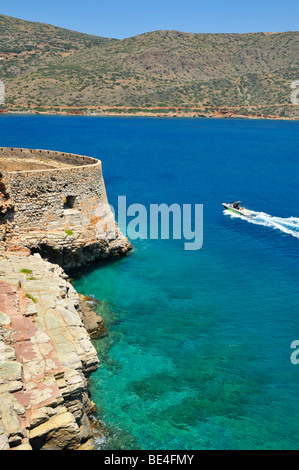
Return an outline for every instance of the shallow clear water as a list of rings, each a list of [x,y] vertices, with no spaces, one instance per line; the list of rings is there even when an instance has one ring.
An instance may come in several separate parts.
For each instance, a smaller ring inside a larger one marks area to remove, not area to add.
[[[103,301],[99,308],[109,327],[109,337],[94,342],[101,359],[101,367],[91,378],[92,398],[97,403],[99,419],[105,423],[106,431],[96,444],[103,449],[299,449],[299,367],[290,362],[290,343],[299,337],[298,285],[299,263],[299,209],[298,186],[299,162],[299,122],[234,120],[1,116],[0,121],[0,145],[53,149],[90,155],[101,158],[109,201],[115,207],[119,195],[127,195],[127,205],[138,202],[147,206],[151,203],[202,203],[204,207],[204,244],[200,251],[184,251],[181,240],[134,240],[134,252],[128,257],[111,262],[101,263],[78,274],[74,285],[79,291]],[[224,212],[220,202],[242,200],[244,205],[255,212],[253,219],[247,220]]]

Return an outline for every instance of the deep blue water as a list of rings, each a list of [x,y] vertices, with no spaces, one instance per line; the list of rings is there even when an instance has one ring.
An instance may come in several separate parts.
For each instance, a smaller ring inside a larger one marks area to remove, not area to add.
[[[74,286],[81,292],[103,301],[99,308],[109,327],[109,337],[94,342],[101,359],[101,367],[91,378],[92,397],[98,407],[98,415],[106,430],[97,443],[99,449],[193,449],[299,449],[299,366],[291,363],[291,342],[299,338],[299,190],[299,122],[192,119],[52,117],[36,116],[0,116],[0,145],[52,149],[94,156],[101,159],[109,202],[116,207],[118,195],[126,195],[128,204],[204,204],[204,246],[199,251],[184,251],[182,240],[134,240],[134,252],[126,258],[99,264],[79,274]],[[256,213],[252,221],[224,213],[220,202],[242,200],[244,205]]]

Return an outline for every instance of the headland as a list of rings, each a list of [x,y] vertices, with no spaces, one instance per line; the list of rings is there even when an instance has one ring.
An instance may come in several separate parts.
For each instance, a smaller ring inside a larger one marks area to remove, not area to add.
[[[77,293],[69,281],[68,271],[104,258],[124,255],[132,249],[130,242],[120,231],[109,208],[100,161],[89,157],[51,151],[8,148],[0,148],[0,446],[0,450],[79,449],[93,449],[93,433],[88,416],[95,408],[89,396],[88,377],[99,368],[99,359],[90,338],[107,334],[103,320],[93,310],[93,302]],[[113,224],[115,231],[108,231]]]

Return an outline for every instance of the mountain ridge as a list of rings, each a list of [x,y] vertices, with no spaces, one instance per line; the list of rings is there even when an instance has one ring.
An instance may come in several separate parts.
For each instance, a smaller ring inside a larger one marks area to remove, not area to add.
[[[295,31],[250,33],[191,33],[174,30],[160,30],[144,33],[128,38],[116,39],[90,35],[42,23],[37,23],[0,15],[0,79],[6,83],[6,105],[9,110],[41,109],[46,112],[79,108],[84,113],[89,109],[96,109],[100,112],[108,112],[109,108],[121,113],[129,107],[132,113],[151,108],[169,108],[183,109],[187,113],[199,109],[219,113],[223,109],[239,109],[251,116],[257,114],[262,108],[264,116],[275,116],[298,119],[298,106],[291,102],[291,83],[299,77],[298,52],[299,33]]]

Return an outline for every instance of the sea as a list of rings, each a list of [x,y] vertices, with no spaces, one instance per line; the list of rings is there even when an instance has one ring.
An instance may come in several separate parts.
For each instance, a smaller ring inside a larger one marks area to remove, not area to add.
[[[126,197],[127,205],[138,204],[148,208],[152,204],[203,205],[203,244],[198,250],[186,250],[183,239],[144,236],[131,241],[135,249],[127,256],[119,259],[100,261],[73,274],[73,284],[79,292],[100,301],[96,311],[105,319],[109,335],[93,341],[101,362],[100,368],[90,377],[91,397],[98,407],[94,419],[97,425],[96,445],[98,450],[299,450],[299,353],[299,263],[299,121],[188,118],[51,116],[0,115],[0,146],[49,149],[92,156],[101,160],[109,203],[116,208],[120,196]],[[254,213],[251,219],[232,214],[223,208],[222,203],[237,200]]]

